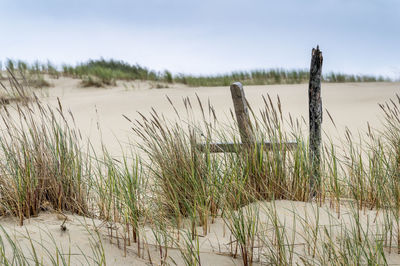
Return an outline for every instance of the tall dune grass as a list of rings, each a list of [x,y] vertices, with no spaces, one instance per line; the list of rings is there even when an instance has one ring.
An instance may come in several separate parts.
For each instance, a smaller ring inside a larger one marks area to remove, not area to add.
[[[149,163],[146,164],[154,180],[154,188],[153,192],[157,200],[160,204],[158,207],[160,212],[164,212],[166,216],[173,217],[179,226],[184,218],[191,217],[193,229],[198,224],[202,225],[206,234],[209,217],[215,217],[219,206],[218,190],[221,188],[219,176],[220,166],[215,157],[208,154],[203,154],[195,147],[196,137],[197,125],[188,125],[187,132],[183,127],[183,123],[170,125],[163,117],[154,112],[149,120],[143,116],[143,120],[137,122],[134,128],[135,132],[143,139],[143,144],[140,148],[149,156]],[[187,101],[186,106],[191,105]]]
[[[148,117],[143,115],[141,121],[137,121],[134,130],[144,141],[142,148],[147,154],[150,162],[146,166],[155,179],[155,198],[161,205],[161,210],[168,210],[172,218],[181,221],[189,218],[193,229],[195,224],[204,226],[207,221],[211,224],[213,219],[198,219],[214,211],[213,216],[222,214],[239,248],[244,264],[249,265],[253,263],[255,249],[254,240],[260,237],[255,228],[250,229],[251,223],[258,223],[257,211],[247,215],[243,212],[251,202],[284,200],[309,201],[307,190],[310,172],[308,156],[307,140],[301,134],[302,123],[291,119],[287,121],[283,119],[280,102],[275,106],[270,98],[265,98],[265,109],[257,116],[252,112],[253,127],[258,141],[271,141],[275,143],[270,151],[265,151],[254,143],[254,149],[243,149],[237,141],[238,130],[229,131],[213,117],[209,121],[201,103],[198,108],[202,111],[202,120],[195,122],[177,118],[181,123],[170,123],[155,111]],[[267,259],[279,264],[286,263],[299,259],[305,263],[327,263],[327,254],[337,263],[385,263],[386,246],[381,245],[383,241],[400,248],[400,242],[393,244],[398,241],[400,235],[398,219],[400,210],[398,193],[400,185],[397,181],[398,163],[399,127],[398,108],[400,98],[397,103],[393,101],[389,104],[382,105],[386,128],[383,133],[370,130],[361,143],[350,132],[346,132],[344,151],[329,141],[323,145],[323,173],[321,192],[317,201],[321,204],[329,203],[335,210],[338,219],[343,216],[340,205],[346,205],[346,199],[356,204],[350,206],[351,218],[348,225],[340,224],[342,220],[337,220],[338,231],[321,231],[318,214],[312,219],[318,223],[312,225],[299,221],[294,223],[299,224],[308,235],[304,244],[310,250],[308,255],[295,255],[295,241],[289,231],[283,230],[276,210],[267,208],[276,238],[261,240],[267,248],[271,240],[276,249],[269,250],[279,253],[271,254]],[[237,146],[237,153],[210,154],[206,144],[215,141],[225,141],[233,139]],[[376,210],[377,214],[382,213],[387,217],[383,222],[375,223],[376,231],[371,231],[359,216],[367,210]],[[283,144],[292,138],[298,142],[297,149],[290,150]],[[216,213],[205,200],[205,194],[208,200],[218,202]],[[203,142],[207,147],[200,152],[192,142]],[[185,106],[190,109],[193,105],[185,100]],[[328,241],[337,241],[341,243],[338,247]],[[196,232],[192,231],[194,242]],[[178,229],[183,225],[178,221]],[[213,110],[212,106],[208,106],[208,110]],[[229,128],[236,128],[233,124]]]
[[[86,180],[91,175],[88,171],[90,162],[81,150],[79,131],[69,125],[67,119],[73,120],[73,115],[69,119],[60,104],[58,109],[53,109],[44,105],[34,96],[29,100],[23,101],[11,106],[3,106],[0,114],[3,128],[0,137],[0,155],[2,159],[0,163],[0,209],[3,214],[9,213],[18,217],[22,226],[23,219],[38,215],[41,209],[51,208],[55,210],[72,212],[84,215],[88,214],[87,198],[88,194]],[[16,91],[24,91],[20,88],[12,87]],[[15,82],[13,86],[19,83]]]
[[[74,124],[74,116],[63,109],[61,103],[56,107],[47,106],[31,93],[22,101],[1,106],[0,163],[0,214],[18,216],[21,226],[26,218],[39,215],[40,211],[53,210],[99,218],[104,221],[111,242],[124,249],[125,256],[131,256],[133,250],[137,256],[165,265],[173,262],[177,253],[187,265],[200,265],[202,261],[201,239],[207,237],[216,220],[223,223],[231,240],[225,244],[230,252],[224,254],[240,259],[245,266],[258,263],[282,265],[298,263],[306,265],[323,265],[388,264],[391,253],[400,253],[400,184],[399,180],[400,150],[400,96],[381,106],[384,126],[382,132],[370,128],[366,135],[358,136],[347,131],[343,140],[343,148],[335,145],[328,137],[323,146],[321,192],[315,200],[309,198],[308,187],[310,176],[308,141],[301,131],[305,127],[304,120],[285,117],[279,98],[275,101],[267,96],[260,111],[251,109],[252,130],[256,137],[249,147],[240,145],[239,132],[235,123],[225,124],[219,121],[212,105],[197,99],[197,103],[184,99],[185,113],[178,113],[175,105],[170,101],[176,113],[176,120],[168,120],[155,110],[148,114],[141,114],[141,119],[132,122],[133,131],[140,139],[136,145],[142,150],[141,157],[134,152],[115,159],[104,147],[102,154],[96,154],[86,146]],[[234,142],[236,153],[210,153],[210,142]],[[12,83],[15,95],[26,92],[16,79]],[[289,201],[294,205],[292,209],[284,209],[278,204]],[[290,149],[284,144],[293,140],[297,142],[296,149]],[[99,264],[103,262],[104,251],[97,250]],[[21,261],[28,256],[15,246]],[[273,142],[269,151],[258,143]],[[151,248],[157,248],[157,256],[152,255]],[[196,107],[200,112],[198,117],[194,115]],[[199,149],[198,143],[203,143],[205,148]]]

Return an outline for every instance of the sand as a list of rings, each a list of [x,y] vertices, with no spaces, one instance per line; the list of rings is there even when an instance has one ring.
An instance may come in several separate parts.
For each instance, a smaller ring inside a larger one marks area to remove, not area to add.
[[[111,240],[106,224],[96,219],[89,219],[74,215],[61,215],[54,212],[41,213],[38,217],[25,220],[23,227],[17,226],[17,221],[11,218],[4,218],[0,220],[0,224],[5,230],[21,247],[29,257],[30,241],[34,243],[38,256],[43,258],[45,265],[50,263],[45,247],[53,257],[56,253],[56,246],[66,258],[70,257],[72,265],[86,265],[85,253],[92,265],[93,248],[100,243],[104,250],[107,265],[149,265],[150,257],[153,264],[160,265],[160,259],[159,251],[152,229],[146,226],[141,230],[142,239],[140,257],[138,255],[138,249],[135,243],[127,247],[126,256],[123,247],[123,239],[118,243],[115,237]],[[258,231],[266,236],[267,242],[255,241],[254,256],[255,265],[265,265],[271,255],[276,253],[274,242],[275,236],[272,229],[271,214],[276,210],[280,228],[284,228],[288,237],[286,245],[294,247],[293,263],[301,263],[301,256],[311,258],[305,246],[307,241],[312,241],[313,233],[306,230],[312,227],[320,228],[319,234],[324,235],[324,229],[328,230],[332,236],[343,233],[343,228],[350,228],[355,225],[353,218],[354,209],[349,206],[342,206],[339,218],[336,211],[327,204],[321,207],[316,203],[295,202],[282,200],[276,201],[274,206],[268,202],[261,202],[252,204],[247,208],[252,208],[259,213]],[[231,244],[233,239],[228,227],[221,218],[217,218],[209,227],[207,235],[202,234],[202,228],[198,227],[200,259],[202,265],[242,265],[240,256],[233,258],[229,253],[235,250],[235,244]],[[370,210],[362,210],[360,214],[361,230],[371,236],[379,235],[378,227],[383,226],[383,215]],[[178,265],[184,265],[179,249],[175,246],[168,248],[169,263],[174,262]],[[396,265],[400,260],[400,254],[396,254],[398,249],[393,247],[391,253],[386,247],[385,252],[388,265]],[[67,216],[66,231],[61,231],[60,226]],[[10,249],[5,240],[6,251]],[[0,231],[0,236],[4,237],[4,232]],[[177,239],[177,234],[170,233]],[[293,231],[297,232],[293,239]],[[183,239],[183,231],[179,239]],[[28,232],[31,239],[27,238]],[[7,253],[11,257],[11,252]],[[322,255],[317,253],[317,257]]]
[[[88,265],[85,256],[87,256],[91,266],[94,265],[92,258],[93,256],[93,248],[101,245],[104,249],[105,256],[107,265],[149,265],[149,255],[152,262],[156,265],[160,264],[159,248],[155,245],[154,236],[151,229],[146,227],[143,231],[148,244],[141,250],[142,254],[139,258],[136,244],[127,247],[127,252],[125,256],[124,252],[122,238],[118,244],[114,236],[112,242],[108,236],[108,225],[97,219],[89,219],[74,215],[61,215],[54,212],[48,212],[42,213],[37,217],[24,220],[24,226],[18,226],[16,220],[11,218],[4,218],[0,220],[0,226],[19,244],[26,255],[30,258],[30,240],[34,243],[39,258],[43,258],[44,265],[49,265],[51,262],[48,255],[45,250],[47,248],[52,257],[56,257],[56,246],[66,259],[71,258],[71,265]],[[225,240],[220,234],[221,239],[215,239],[216,234],[223,232],[219,230],[221,227],[221,220],[215,223],[216,232],[209,234],[212,241],[208,241],[208,237],[201,239],[201,258],[203,265],[213,265],[217,264],[223,266],[236,265],[240,265],[241,259],[234,259],[225,252],[227,254],[218,254],[218,245],[224,246]],[[176,248],[170,248],[167,253],[176,261],[178,265],[184,264],[180,257],[180,251]],[[4,232],[0,229],[0,235],[5,243],[6,254],[11,257],[11,250],[4,236]],[[65,223],[66,229],[64,232],[60,227],[64,221],[64,217],[68,217]],[[98,231],[99,235],[93,233]],[[27,237],[29,231],[29,238]]]
[[[168,88],[156,89],[154,85],[147,82],[118,82],[117,86],[106,88],[81,88],[78,80],[67,78],[50,80],[52,87],[44,92],[48,97],[42,98],[51,105],[56,105],[59,97],[65,109],[70,109],[74,116],[78,127],[85,138],[89,138],[96,149],[100,150],[100,140],[116,155],[120,154],[122,147],[135,140],[130,124],[123,116],[124,115],[133,120],[139,118],[138,112],[146,114],[153,108],[172,120],[175,116],[173,109],[166,98],[167,94],[175,104],[180,113],[185,111],[181,100],[187,96],[194,102],[197,94],[203,102],[211,101],[215,108],[220,119],[225,122],[230,118],[229,110],[233,108],[230,94],[229,87],[215,87],[191,88],[181,85],[175,85]],[[59,228],[64,219],[59,214],[50,211],[41,214],[37,217],[26,220],[22,228],[11,218],[2,218],[0,223],[10,235],[14,235],[25,251],[29,252],[29,241],[25,238],[28,231],[31,237],[53,251],[55,245],[50,241],[49,234],[53,237],[55,243],[65,250],[71,247],[71,253],[78,254],[72,256],[72,265],[85,264],[82,254],[91,254],[93,244],[102,240],[108,265],[148,265],[148,254],[142,252],[142,258],[137,257],[137,249],[135,245],[129,247],[125,258],[123,249],[118,247],[115,238],[111,244],[107,233],[107,226],[100,221],[87,219],[73,215],[68,215],[65,233]],[[336,136],[343,135],[346,125],[354,132],[367,130],[367,122],[377,129],[381,129],[380,120],[382,116],[378,104],[395,97],[396,93],[400,93],[400,83],[353,83],[351,84],[323,84],[322,88],[323,106],[329,111],[335,122],[336,129],[325,114],[323,126],[324,130]],[[307,84],[292,85],[245,86],[245,95],[255,111],[263,106],[262,95],[270,95],[274,98],[279,95],[285,113],[290,113],[294,117],[307,117],[308,112]],[[240,258],[234,259],[228,255],[230,250],[230,234],[222,219],[218,219],[210,227],[208,235],[200,238],[201,261],[203,265],[241,265]],[[300,220],[313,213],[317,208],[315,203],[308,203],[284,201],[276,201],[276,208],[279,219],[290,231],[294,220]],[[155,264],[159,263],[159,254],[150,228],[145,227],[143,231],[152,260]],[[324,206],[321,210],[324,214],[319,217],[319,224],[329,225],[332,221],[327,218],[337,216],[334,209]],[[365,211],[362,215],[363,227],[377,214],[373,211]],[[259,203],[261,221],[266,221],[267,211],[269,203]],[[170,249],[169,254],[180,266],[182,262],[178,249]],[[350,210],[343,207],[340,222],[351,223],[348,219]],[[394,253],[388,256],[390,264],[400,261],[400,256]],[[303,252],[301,246],[304,241],[297,239],[298,252]],[[100,239],[93,235],[93,229],[99,229]],[[255,255],[262,257],[263,249]],[[90,233],[84,228],[87,223]],[[198,233],[203,230],[198,227]]]
[[[219,120],[228,122],[230,118],[230,111],[233,107],[229,87],[207,87],[191,88],[181,85],[175,85],[169,88],[159,89],[152,88],[155,83],[141,82],[118,82],[118,86],[107,88],[80,88],[79,81],[67,78],[61,78],[56,80],[50,80],[54,87],[48,89],[48,101],[52,104],[57,104],[57,96],[61,99],[64,108],[70,109],[74,115],[78,127],[84,135],[90,137],[95,147],[99,147],[100,139],[116,155],[120,153],[121,145],[126,145],[129,139],[137,141],[131,129],[131,124],[122,115],[128,116],[131,120],[140,118],[138,111],[146,115],[153,109],[171,119],[176,119],[175,113],[166,96],[170,98],[181,115],[185,114],[183,102],[183,97],[188,97],[195,104],[197,95],[205,105],[209,99],[215,109]],[[322,84],[322,91],[323,108],[329,111],[335,123],[335,127],[325,112],[323,119],[323,130],[335,138],[343,135],[346,126],[354,133],[367,131],[367,122],[377,129],[382,129],[380,122],[382,115],[378,104],[395,98],[396,94],[400,92],[400,83],[339,83],[337,84]],[[255,111],[264,107],[262,96],[270,95],[275,103],[278,95],[281,100],[284,114],[290,114],[294,119],[304,117],[308,122],[308,84],[296,84],[294,85],[280,85],[248,86],[244,87],[246,98]],[[195,115],[200,116],[200,108],[194,107]],[[100,135],[98,127],[102,130]]]

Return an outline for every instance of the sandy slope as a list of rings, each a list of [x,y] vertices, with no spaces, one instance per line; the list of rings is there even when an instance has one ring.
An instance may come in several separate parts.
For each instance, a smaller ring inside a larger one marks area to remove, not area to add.
[[[67,215],[68,219],[66,223],[67,230],[64,232],[59,230],[64,218],[57,213],[41,213],[39,217],[28,219],[22,227],[16,226],[16,221],[10,218],[0,220],[0,224],[18,243],[28,255],[30,250],[30,243],[26,236],[28,231],[36,247],[39,257],[43,257],[43,262],[48,262],[48,257],[43,249],[44,246],[55,257],[55,244],[65,254],[73,254],[70,256],[72,265],[87,265],[83,253],[90,259],[93,255],[93,247],[102,243],[106,257],[107,265],[149,265],[149,256],[155,265],[160,263],[159,249],[157,248],[153,232],[146,226],[141,233],[143,238],[140,258],[138,255],[136,243],[127,247],[126,257],[122,247],[123,239],[118,244],[116,239],[110,240],[107,225],[98,220],[84,219],[78,216]],[[318,233],[320,238],[324,239],[324,229],[328,230],[332,236],[338,236],[343,232],[343,228],[349,229],[355,225],[353,218],[354,209],[342,205],[340,218],[335,210],[327,205],[320,207],[315,203],[310,203],[286,201],[276,201],[274,205],[267,202],[260,202],[249,206],[259,213],[258,232],[264,235],[266,243],[256,239],[254,253],[255,265],[263,265],[270,260],[271,254],[276,254],[271,214],[275,213],[279,221],[279,226],[285,230],[288,237],[286,245],[294,247],[293,263],[301,263],[300,257],[312,258],[304,244],[308,241],[313,241],[313,233],[308,229],[316,226],[321,229]],[[219,217],[209,228],[208,234],[204,235],[202,228],[198,228],[200,251],[200,258],[202,265],[242,265],[240,256],[234,259],[229,255],[235,248],[235,244],[231,245],[232,241],[231,234],[228,228]],[[383,215],[374,211],[362,210],[360,216],[361,231],[367,232],[371,239],[380,233],[375,229],[382,225]],[[183,265],[179,249],[175,246],[168,249],[169,263],[173,261],[179,265]],[[389,255],[389,249],[385,248],[386,259],[389,265],[396,265],[400,260],[400,256],[394,247]],[[318,251],[322,244],[318,242],[315,257],[322,256]],[[99,231],[100,238],[94,233],[95,229]],[[170,232],[173,237],[177,238],[176,234]],[[0,236],[4,237],[4,233],[0,231]],[[10,247],[6,243],[6,251]],[[5,254],[11,255],[11,251]],[[292,235],[294,229],[296,234]]]
[[[127,253],[125,257],[123,246],[123,241],[120,234],[119,244],[114,236],[111,242],[109,235],[108,225],[98,220],[94,220],[74,215],[66,215],[67,219],[66,224],[66,231],[61,231],[60,226],[64,220],[64,216],[53,212],[41,213],[38,217],[25,220],[23,227],[17,226],[17,221],[11,218],[4,218],[0,220],[0,225],[22,249],[25,255],[31,258],[31,248],[30,238],[34,244],[39,257],[46,265],[50,265],[49,254],[56,259],[56,245],[59,250],[66,260],[71,259],[71,265],[87,265],[87,260],[91,265],[95,265],[93,261],[101,261],[100,256],[95,258],[93,250],[97,247],[103,246],[107,265],[149,265],[149,255],[152,262],[156,265],[160,263],[159,249],[155,245],[154,236],[150,228],[145,228],[144,231],[147,245],[141,248],[141,256],[138,257],[137,247],[134,243],[127,247]],[[218,254],[218,245],[224,245],[222,234],[218,236],[222,238],[216,241],[211,236],[211,242],[206,238],[202,239],[201,250],[201,258],[203,265],[219,265],[223,266],[234,265],[240,265],[241,260],[232,258],[226,254]],[[178,265],[184,265],[180,257],[180,251],[176,248],[169,248],[168,253]],[[0,234],[5,244],[6,255],[12,257],[12,250],[5,237],[4,231],[0,230]],[[217,229],[221,229],[220,223],[216,223],[216,233],[223,233]],[[30,239],[26,236],[28,231]],[[94,232],[99,231],[99,236]],[[169,259],[169,263],[173,262]]]
[[[60,97],[65,108],[70,108],[75,116],[78,126],[95,144],[99,143],[99,133],[96,127],[98,121],[102,130],[103,141],[113,152],[118,153],[120,149],[117,139],[121,142],[126,142],[128,136],[133,137],[129,122],[121,115],[123,114],[132,119],[140,118],[137,112],[147,113],[154,107],[160,113],[170,118],[176,118],[173,109],[166,98],[167,95],[177,107],[178,111],[184,116],[185,112],[182,100],[186,96],[196,103],[196,93],[205,104],[209,99],[216,110],[219,120],[224,121],[230,118],[229,110],[233,107],[229,87],[212,87],[190,88],[180,85],[176,85],[172,88],[160,89],[150,89],[153,85],[146,82],[121,82],[115,87],[102,89],[90,88],[79,88],[79,80],[62,78],[51,81],[55,88],[49,88],[49,102],[56,104],[56,97]],[[351,83],[347,84],[322,84],[323,108],[327,109],[333,118],[338,129],[338,133],[325,112],[322,128],[332,136],[342,135],[346,126],[356,133],[360,130],[365,132],[368,121],[374,127],[380,128],[379,118],[381,113],[378,104],[395,97],[396,93],[400,93],[400,83]],[[283,113],[289,113],[295,118],[308,117],[308,88],[307,84],[291,85],[245,86],[245,93],[248,100],[254,110],[258,110],[264,106],[262,96],[269,94],[275,101],[278,94],[282,102]],[[196,107],[195,112],[199,115],[200,109]]]
[[[180,111],[184,112],[182,98],[187,96],[194,101],[197,94],[203,101],[211,100],[221,120],[228,119],[232,104],[228,87],[189,88],[179,85],[164,89],[150,89],[154,85],[144,82],[119,82],[117,87],[100,89],[79,87],[79,80],[62,78],[50,81],[55,87],[48,90],[49,97],[44,100],[55,105],[59,96],[64,107],[70,109],[74,115],[77,124],[84,136],[90,138],[95,147],[99,149],[100,137],[98,125],[101,129],[102,139],[107,147],[117,154],[120,152],[120,145],[124,146],[132,135],[129,122],[123,118],[123,114],[132,119],[139,118],[137,112],[148,113],[153,106],[159,113],[171,118],[175,117],[173,109],[165,98],[167,94]],[[365,130],[367,121],[379,129],[379,103],[385,102],[400,92],[400,83],[362,83],[358,84],[323,84],[323,103],[333,117],[338,128],[338,134],[342,134],[346,125],[355,131]],[[28,231],[33,239],[42,243],[50,249],[54,248],[48,234],[52,235],[56,243],[67,250],[70,245],[73,253],[91,254],[90,235],[84,226],[85,222],[82,217],[68,215],[67,232],[60,231],[62,221],[57,213],[45,213],[26,221],[24,227],[19,227],[11,218],[1,219],[0,223],[10,235],[15,235],[25,250],[29,250],[29,241],[23,236]],[[248,100],[255,110],[263,106],[261,95],[269,94],[273,97],[279,95],[285,112],[290,112],[293,117],[307,117],[307,84],[295,85],[249,86],[244,90]],[[240,260],[225,256],[230,250],[230,234],[222,220],[218,219],[210,228],[210,232],[201,239],[202,265],[225,265],[240,264]],[[88,220],[90,230],[94,228],[93,223],[100,229],[102,242],[104,246],[109,265],[146,265],[148,254],[138,259],[136,246],[128,247],[128,257],[123,257],[123,250],[117,247],[115,243],[111,244],[107,234],[106,226],[100,226],[101,222]],[[314,212],[316,208],[315,204],[284,201],[279,201],[276,206],[277,213],[282,222],[290,229],[296,216],[297,221],[304,219],[306,215]],[[151,230],[147,228],[145,233],[149,246],[150,255],[155,263],[159,262]],[[321,215],[320,224],[330,225],[331,221],[326,217],[336,217],[335,210],[324,207],[321,211],[330,215]],[[325,114],[324,129],[333,134],[337,132]],[[267,203],[260,205],[261,219],[267,220]],[[179,251],[171,249],[169,254],[181,265]],[[344,223],[348,222],[349,209],[344,208],[340,219]],[[362,214],[364,227],[368,221],[376,212]],[[81,255],[73,255],[73,264],[84,262]],[[390,262],[400,261],[399,255],[389,254]],[[300,237],[298,241],[300,247],[302,242]],[[303,252],[299,247],[299,253]]]

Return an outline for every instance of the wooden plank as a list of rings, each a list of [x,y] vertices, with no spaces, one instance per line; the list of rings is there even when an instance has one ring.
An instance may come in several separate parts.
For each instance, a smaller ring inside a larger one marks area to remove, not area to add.
[[[317,45],[317,49],[312,48],[312,54],[310,70],[309,92],[309,144],[310,158],[311,170],[312,170],[310,178],[310,200],[316,196],[320,191],[320,179],[321,175],[320,171],[321,155],[321,135],[322,113],[321,84],[321,77],[323,60],[322,53]]]
[[[235,82],[230,86],[231,94],[238,125],[240,135],[242,143],[249,144],[254,142],[254,137],[252,132],[251,125],[248,108],[242,84],[239,82]]]
[[[208,148],[210,153],[225,153],[223,152],[233,153],[238,152],[238,150],[242,149],[242,147],[238,147],[243,145],[244,144],[232,143],[211,143],[209,144],[203,143],[196,145],[198,150],[202,152],[206,152]],[[275,145],[279,145],[279,143],[276,143],[266,142],[262,144],[260,143],[256,143],[260,150],[261,146],[265,150],[272,150],[274,146]],[[297,142],[293,141],[295,142],[286,142],[281,145],[285,145],[287,149],[295,149],[297,146]]]

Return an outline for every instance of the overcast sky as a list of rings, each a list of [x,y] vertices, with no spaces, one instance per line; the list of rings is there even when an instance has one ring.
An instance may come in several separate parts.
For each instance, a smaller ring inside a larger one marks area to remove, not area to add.
[[[176,73],[210,74],[229,72],[233,70],[249,70],[259,68],[281,67],[286,68],[309,68],[311,48],[319,44],[324,56],[324,72],[333,71],[350,73],[379,74],[400,78],[400,0],[394,0],[246,0],[140,0],[64,0],[0,0],[0,59],[50,60],[56,63],[75,63],[102,57],[119,59],[132,63],[137,63],[156,70],[168,69]]]

